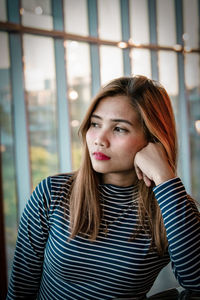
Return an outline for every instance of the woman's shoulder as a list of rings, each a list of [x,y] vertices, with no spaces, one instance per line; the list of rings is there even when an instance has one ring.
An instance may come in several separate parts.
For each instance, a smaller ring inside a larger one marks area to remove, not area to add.
[[[48,183],[51,187],[51,191],[65,190],[70,190],[72,183],[74,179],[74,173],[62,173],[54,175],[53,175],[46,178],[46,179]]]
[[[56,194],[58,195],[59,193],[66,192],[70,191],[73,180],[74,174],[72,173],[59,173],[61,174],[52,175],[47,177],[40,181],[38,185],[36,187],[33,192],[33,194],[36,193],[41,195],[45,195],[49,198],[51,198],[52,194]]]
[[[74,173],[61,173],[53,175],[52,175],[46,178],[48,179],[53,183],[60,185],[61,183],[61,185],[65,183],[68,183],[73,181]]]
[[[40,182],[36,188],[33,193],[33,196],[37,195],[40,200],[45,203],[48,208],[53,207],[59,203],[61,204],[61,202],[65,202],[69,195],[71,188],[73,180],[74,174],[72,173],[62,173],[60,174],[52,175],[45,178]]]

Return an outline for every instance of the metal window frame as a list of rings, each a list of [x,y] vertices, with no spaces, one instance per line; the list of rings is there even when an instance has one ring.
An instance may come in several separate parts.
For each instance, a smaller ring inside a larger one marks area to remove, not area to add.
[[[130,29],[129,10],[129,0],[120,0],[121,19],[122,38],[122,41],[126,43],[129,42],[130,36]],[[126,76],[130,76],[131,74],[131,65],[130,52],[130,48],[124,48],[123,50],[122,48],[123,54],[123,59],[124,75]]]
[[[21,38],[21,34],[17,32],[9,32],[9,43],[10,53],[11,67],[10,71],[11,77],[11,85],[13,104],[13,123],[14,127],[15,151],[15,166],[16,178],[18,210],[18,222],[24,208],[25,203],[30,196],[31,188],[31,184],[29,150],[28,139],[27,118],[24,88],[23,68],[22,59],[23,56]],[[19,25],[20,20],[19,11],[19,0],[14,1],[8,0],[7,3],[7,9],[8,21]]]
[[[181,173],[180,175],[187,191],[190,195],[192,193],[191,180],[191,163],[190,159],[191,151],[190,147],[189,130],[189,115],[187,109],[188,104],[186,95],[185,76],[184,53],[178,53],[178,73],[179,95],[179,109],[180,115],[178,120],[180,124],[179,153],[181,165]],[[183,2],[180,0],[175,0],[175,4],[176,26],[176,30],[177,44],[184,46],[182,37],[183,35]]]
[[[157,45],[157,27],[156,4],[156,0],[150,0],[152,1],[148,1],[148,9],[149,21],[150,39],[150,43],[153,45]],[[155,80],[159,80],[158,65],[158,49],[151,49],[150,53],[151,55],[151,66],[152,78]]]
[[[27,33],[36,35],[49,36],[55,38],[63,37],[64,39],[68,40],[72,40],[89,43],[99,45],[107,45],[119,47],[119,41],[116,41],[104,40],[97,37],[89,36],[83,36],[75,34],[71,34],[63,31],[53,30],[48,30],[30,27],[12,23],[0,21],[0,30],[10,32]],[[151,43],[145,44],[141,44],[139,45],[129,41],[127,43],[127,48],[149,49],[150,50],[161,50],[172,51],[177,53],[182,52],[184,52],[184,48],[180,46],[180,49],[177,49],[171,46],[167,46],[157,45]],[[200,53],[200,48],[194,48],[189,52],[194,53]]]
[[[91,88],[91,92],[92,96],[95,96],[99,89],[101,84],[100,73],[100,62],[99,45],[98,45],[94,43],[90,43],[90,52],[91,72],[91,81],[92,83]],[[98,39],[98,23],[97,4],[97,0],[89,0],[87,1],[88,13],[89,33],[90,36],[94,38]]]
[[[70,119],[70,115],[69,104],[67,96],[66,66],[62,63],[65,62],[65,58],[64,39],[61,37],[54,39],[55,61],[56,74],[57,100],[57,113],[58,135],[59,168],[59,172],[64,173],[72,171],[72,165],[71,142]],[[60,30],[60,31],[64,30],[63,15],[63,5],[62,0],[52,0],[52,10],[53,18],[54,30]]]

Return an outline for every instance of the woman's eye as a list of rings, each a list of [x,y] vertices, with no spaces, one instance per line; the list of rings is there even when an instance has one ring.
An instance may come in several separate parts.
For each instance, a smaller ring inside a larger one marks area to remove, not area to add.
[[[98,128],[99,126],[99,124],[95,122],[91,122],[90,125],[91,127]]]
[[[115,131],[120,133],[124,133],[128,132],[128,130],[120,127],[115,127]]]

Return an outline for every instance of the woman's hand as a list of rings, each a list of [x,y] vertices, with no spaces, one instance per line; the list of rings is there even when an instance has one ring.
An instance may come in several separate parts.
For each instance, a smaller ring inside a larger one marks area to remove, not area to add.
[[[160,143],[148,143],[147,145],[138,152],[137,152],[135,156],[134,163],[136,174],[139,180],[143,179],[146,185],[146,186],[150,187],[152,181],[157,185],[158,185],[166,181],[175,177],[175,175],[172,170],[168,162],[167,157],[165,151],[163,147]]]

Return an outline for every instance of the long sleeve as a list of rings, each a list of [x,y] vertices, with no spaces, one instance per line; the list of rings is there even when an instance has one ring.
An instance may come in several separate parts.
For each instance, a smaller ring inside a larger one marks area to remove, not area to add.
[[[48,234],[48,211],[50,203],[50,178],[47,178],[38,185],[32,194],[26,205],[20,221],[15,254],[13,264],[12,272],[8,289],[7,300],[19,299],[36,299],[40,283],[43,262],[44,250]]]
[[[200,291],[200,215],[194,203],[190,198],[189,200],[184,187],[179,178],[174,178],[154,188],[155,196],[161,209],[165,227],[166,229],[169,246],[169,252],[174,273],[181,286],[192,291]]]

